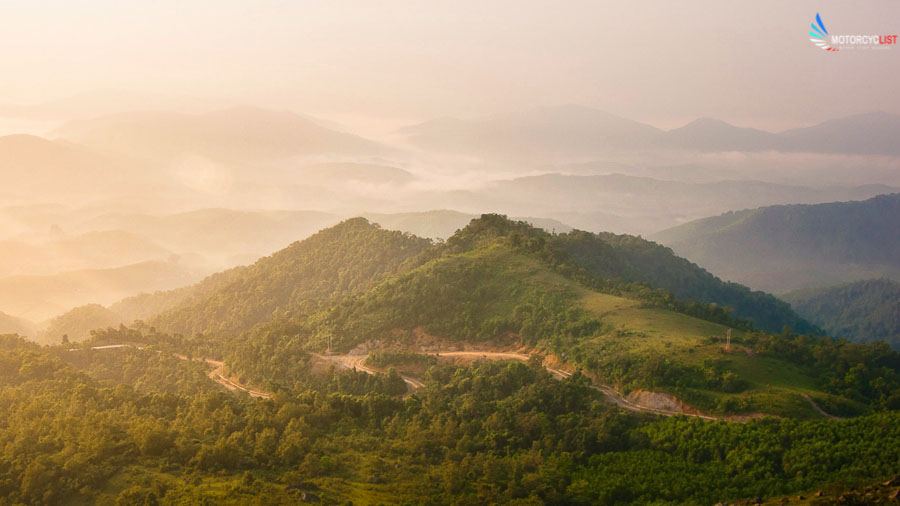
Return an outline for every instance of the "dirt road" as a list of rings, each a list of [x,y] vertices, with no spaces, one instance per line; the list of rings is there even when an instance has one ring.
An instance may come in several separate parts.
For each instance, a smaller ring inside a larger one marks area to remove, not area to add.
[[[215,360],[210,358],[195,358],[191,359],[183,354],[175,353],[170,354],[180,360],[185,360],[202,361],[214,368],[208,375],[209,378],[223,386],[227,389],[233,391],[242,391],[247,393],[252,397],[268,399],[272,397],[272,393],[259,389],[255,389],[228,378],[224,374],[224,362]],[[141,346],[132,344],[115,344],[92,347],[90,349],[96,351],[129,348],[143,349]],[[78,351],[76,347],[68,351]]]
[[[313,353],[314,356],[323,360],[333,362],[347,369],[354,369],[359,370],[368,374],[373,375],[385,372],[373,368],[364,364],[369,355],[339,355],[329,356]],[[400,374],[400,376],[407,384],[411,390],[415,390],[424,387],[424,383],[414,378]]]
[[[686,415],[708,420],[720,420],[726,418],[700,414],[686,413],[682,411],[669,410],[639,405],[627,400],[610,385],[591,385],[596,390],[602,393],[606,399],[624,409],[639,412],[647,412],[665,416]],[[530,359],[530,355],[516,352],[504,352],[476,351],[449,351],[433,352],[428,354],[441,357],[460,357],[478,360],[517,360],[526,362]],[[321,359],[334,362],[348,369],[356,369],[371,374],[384,373],[364,364],[369,355],[339,355],[329,356],[316,354]],[[570,377],[572,373],[545,364],[544,368],[558,379],[564,379]],[[423,382],[411,377],[400,375],[413,391],[424,386]]]

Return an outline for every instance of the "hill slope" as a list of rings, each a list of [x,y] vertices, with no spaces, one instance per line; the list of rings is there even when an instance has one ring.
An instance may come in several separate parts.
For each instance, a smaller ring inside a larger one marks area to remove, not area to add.
[[[557,237],[553,242],[567,251],[579,264],[595,275],[622,281],[626,283],[646,283],[655,288],[665,289],[681,300],[716,304],[730,308],[734,317],[751,320],[757,328],[771,332],[779,332],[786,326],[799,333],[817,332],[818,330],[800,317],[785,303],[766,293],[752,290],[740,284],[723,281],[702,268],[677,255],[670,249],[639,237],[606,233],[592,234],[575,232]]]
[[[774,206],[725,214],[696,221],[655,234],[651,238],[671,247],[678,254],[706,268],[716,275],[759,289],[775,292],[782,292],[809,287],[824,286],[879,276],[900,279],[900,194],[890,194],[856,202],[839,202],[823,204]]]
[[[802,290],[786,294],[781,297],[790,303],[801,315],[825,329],[831,335],[844,338],[856,342],[865,342],[883,340],[895,348],[900,347],[900,283],[885,279],[878,279],[857,282],[828,288]]]
[[[324,230],[301,242],[296,243],[247,267],[239,267],[225,273],[226,280],[221,285],[212,277],[198,285],[201,289],[181,303],[151,319],[150,323],[164,330],[189,336],[198,332],[219,337],[235,336],[259,323],[290,313],[303,314],[336,297],[375,283],[395,271],[402,263],[430,246],[432,242],[403,233],[384,230],[359,217]],[[204,285],[214,283],[219,285],[211,291],[201,290]]]
[[[521,222],[512,222],[500,216],[484,215],[443,243],[426,251],[401,272],[309,315],[278,317],[229,342],[226,361],[233,372],[260,384],[281,385],[299,381],[305,372],[295,365],[305,351],[347,351],[389,347],[420,349],[422,345],[482,349],[520,347],[555,356],[625,390],[648,389],[672,393],[706,410],[743,411],[764,410],[771,413],[812,416],[808,402],[799,394],[807,392],[824,397],[809,366],[782,358],[744,353],[743,347],[755,344],[759,335],[740,330],[741,326],[713,307],[680,303],[661,292],[597,276],[579,265],[588,254],[570,256],[552,236]],[[742,343],[738,353],[724,354],[719,340],[730,326],[735,329],[734,343]]]
[[[118,314],[98,304],[87,304],[73,309],[51,320],[46,329],[42,330],[35,340],[43,344],[60,344],[64,335],[69,342],[78,342],[86,340],[91,337],[90,330],[112,327],[117,327],[121,324],[125,323]]]

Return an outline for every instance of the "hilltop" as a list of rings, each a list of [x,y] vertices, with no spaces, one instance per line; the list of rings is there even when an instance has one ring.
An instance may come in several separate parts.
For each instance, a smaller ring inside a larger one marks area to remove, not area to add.
[[[370,286],[392,273],[404,262],[430,246],[432,242],[401,232],[384,230],[361,218],[355,218],[331,227],[247,266],[233,269],[220,276],[213,276],[199,284],[184,301],[150,319],[150,323],[164,330],[189,336],[198,333],[215,335],[220,337],[235,336],[258,324],[286,314],[303,314],[363,286]],[[218,285],[210,291],[202,288],[207,285]],[[220,283],[218,277],[228,278]]]

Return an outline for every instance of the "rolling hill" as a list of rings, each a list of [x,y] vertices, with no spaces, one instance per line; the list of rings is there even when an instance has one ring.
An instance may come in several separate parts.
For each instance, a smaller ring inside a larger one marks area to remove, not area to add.
[[[900,193],[878,196],[864,201],[801,205],[774,206],[729,213],[696,221],[655,234],[651,238],[670,247],[678,254],[702,266],[720,277],[770,292],[783,292],[810,287],[820,287],[881,276],[900,280]]]
[[[186,300],[150,319],[150,323],[165,331],[191,335],[201,333],[221,338],[238,335],[258,324],[286,314],[304,314],[338,297],[378,282],[398,269],[401,264],[430,246],[431,242],[402,232],[388,231],[372,225],[362,218],[345,221],[290,246],[249,266],[236,268],[202,281]],[[212,290],[203,289],[208,285],[214,285]]]
[[[586,232],[553,236],[525,223],[485,214],[438,246],[426,249],[402,270],[308,314],[279,315],[226,344],[226,361],[233,372],[261,384],[288,384],[304,374],[293,365],[304,350],[360,351],[377,347],[415,348],[426,342],[476,349],[522,347],[561,358],[604,380],[627,390],[648,388],[673,393],[707,409],[731,411],[766,410],[777,413],[806,413],[810,406],[800,394],[808,392],[821,397],[811,370],[787,360],[743,352],[722,355],[720,340],[729,326],[736,328],[735,341],[747,345],[760,337],[716,307],[676,301],[666,292],[623,282],[618,275],[602,276],[598,265],[608,266],[607,273],[626,272],[648,266],[639,261],[621,266],[603,248],[620,248]],[[798,320],[787,305],[767,297],[761,301]]]
[[[825,329],[830,335],[842,337],[854,342],[869,342],[879,340],[885,341],[896,349],[900,347],[900,283],[886,279],[873,279],[825,288],[801,290],[782,295],[781,298],[789,302],[796,311],[804,317]]]
[[[405,263],[426,261],[447,248],[472,248],[468,241],[483,241],[482,235],[497,239],[511,235],[517,227],[571,260],[571,267],[593,278],[601,279],[608,289],[629,291],[631,284],[638,283],[672,292],[683,301],[694,301],[704,304],[714,302],[733,308],[735,317],[754,321],[761,329],[779,330],[786,325],[803,333],[814,329],[792,312],[787,305],[765,294],[720,281],[702,269],[676,256],[668,249],[632,236],[599,235],[577,232],[552,235],[528,224],[488,226],[493,218],[477,219],[449,238],[445,245],[432,248],[430,241],[402,232],[387,231],[360,218],[348,220],[245,267],[239,267],[211,276],[199,284],[167,293],[141,295],[110,307],[128,322],[132,319],[148,319],[151,324],[163,330],[188,336],[199,333],[223,338],[236,336],[258,324],[296,314],[305,315],[328,303],[341,299],[390,277]],[[150,319],[151,311],[141,308],[144,304],[160,310]],[[499,218],[501,223],[518,223]],[[476,233],[480,226],[487,230]]]
[[[45,344],[58,344],[63,340],[63,336],[70,342],[80,342],[91,338],[90,330],[117,327],[126,322],[116,313],[99,304],[90,304],[78,307],[50,320],[45,328],[36,336],[35,341]]]

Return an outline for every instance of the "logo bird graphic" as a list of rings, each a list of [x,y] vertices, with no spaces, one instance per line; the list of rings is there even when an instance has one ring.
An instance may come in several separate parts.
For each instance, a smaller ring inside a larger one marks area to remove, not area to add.
[[[808,32],[811,37],[810,40],[819,47],[824,50],[831,51],[838,51],[838,49],[832,47],[828,44],[827,39],[828,32],[823,23],[818,12],[815,18],[816,23],[810,24],[812,31]]]

